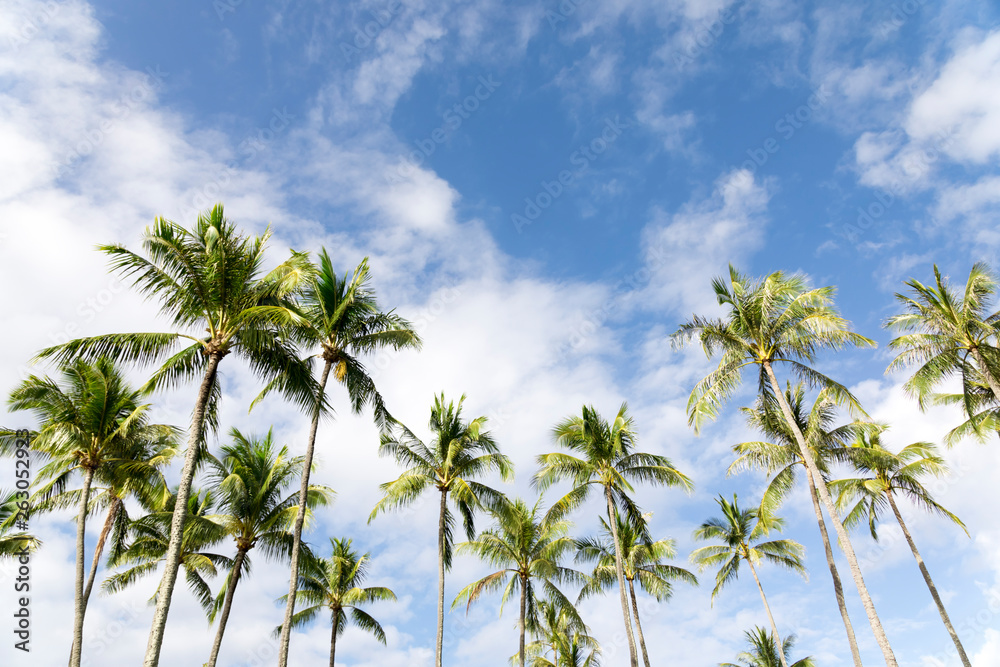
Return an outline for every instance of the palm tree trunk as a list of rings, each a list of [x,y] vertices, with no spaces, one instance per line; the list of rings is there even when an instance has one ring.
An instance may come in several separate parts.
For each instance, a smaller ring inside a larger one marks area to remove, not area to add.
[[[962,644],[952,624],[926,566],[904,522],[891,492],[887,490],[886,495],[889,503],[916,560],[919,568],[938,610],[944,624],[955,645],[964,667],[972,667]]]
[[[615,546],[615,563],[620,595],[620,599],[629,647],[631,667],[638,667],[638,662],[636,649],[626,597],[624,576],[621,558],[621,546],[615,518],[614,505],[610,487],[605,485],[605,493],[607,505],[609,522],[612,530],[612,535]]]
[[[228,584],[223,606],[219,620],[219,624],[207,667],[215,667],[217,662],[218,656],[231,608],[233,598],[240,577],[242,565],[247,551],[239,549],[235,558],[231,575]]]
[[[279,644],[279,667],[287,667],[292,617],[294,610],[302,532],[307,506],[308,489],[316,438],[321,412],[324,391],[332,363],[327,359],[322,372],[319,385],[316,407],[313,414],[305,457],[299,495],[298,513],[295,520],[293,541],[291,555],[289,590]]]
[[[94,470],[90,467],[86,467],[84,474],[83,486],[78,513],[77,524],[76,551],[75,605],[74,616],[74,627],[72,653],[70,661],[70,667],[80,667],[81,661],[83,628],[86,605],[83,598],[85,555],[85,532],[87,509]]]
[[[519,624],[519,663],[520,667],[525,667],[525,628],[527,585],[527,575],[520,575],[521,581],[520,611]]]
[[[849,617],[845,598],[839,573],[836,567],[831,545],[826,525],[819,502],[816,485],[811,473],[807,468],[806,472],[810,495],[824,546],[824,550],[833,581],[834,590],[840,612],[845,628],[851,652],[855,667],[862,667],[860,654],[852,624]]]
[[[341,611],[338,607],[333,610],[333,619],[331,637],[331,645],[329,667],[335,667],[335,659],[336,643],[339,624]]]
[[[632,607],[632,611],[634,618],[640,647],[645,667],[650,667],[650,663],[640,622],[636,596],[634,588],[634,582],[630,579],[628,583]]]
[[[778,401],[787,424],[794,434],[800,449],[800,453],[806,466],[813,476],[822,501],[834,525],[841,548],[847,558],[849,566],[876,640],[883,654],[887,667],[899,667],[864,581],[851,541],[835,508],[827,487],[787,403],[770,363],[765,361],[761,364],[768,376],[773,391]]]
[[[445,564],[444,560],[445,548],[445,518],[446,512],[447,490],[441,489],[438,542],[439,560],[439,572],[437,618],[436,656],[435,663],[436,667],[442,667],[443,642]]]
[[[784,654],[782,642],[781,640],[767,600],[752,561],[748,557],[746,559],[759,590],[771,627],[774,639],[778,649],[778,656],[782,667],[788,667]]]
[[[100,560],[106,540],[115,519],[121,507],[121,499],[115,498],[110,509],[96,545],[91,567],[86,585],[83,591],[82,597],[84,614],[86,610]],[[76,645],[75,638],[71,649],[70,664],[72,664]]]
[[[184,525],[187,515],[187,504],[194,474],[195,463],[203,434],[206,408],[216,379],[216,371],[224,353],[216,351],[210,354],[193,412],[188,444],[172,517],[169,543],[165,561],[164,573],[158,588],[157,602],[144,660],[143,667],[157,667],[162,646],[165,628],[171,600],[176,581],[181,558],[181,545]]]

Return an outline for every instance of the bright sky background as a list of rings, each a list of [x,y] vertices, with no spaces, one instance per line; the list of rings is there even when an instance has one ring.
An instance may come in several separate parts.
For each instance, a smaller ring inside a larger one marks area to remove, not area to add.
[[[422,435],[434,393],[467,394],[466,415],[490,415],[496,438],[517,464],[517,481],[507,491],[529,497],[535,455],[552,450],[551,426],[589,402],[608,416],[626,399],[636,417],[643,449],[669,456],[698,485],[695,494],[640,488],[636,498],[652,515],[654,537],[676,537],[683,565],[697,524],[716,513],[715,495],[737,493],[749,505],[763,487],[759,473],[726,478],[731,445],[750,438],[736,408],[752,401],[753,381],[698,438],[688,428],[683,407],[694,384],[710,366],[698,348],[674,353],[665,337],[693,313],[713,313],[710,279],[732,262],[747,272],[802,271],[816,284],[838,285],[838,305],[859,331],[879,341],[879,350],[822,356],[819,368],[851,386],[874,417],[891,422],[890,446],[941,438],[959,416],[940,408],[922,414],[900,388],[907,376],[885,376],[889,335],[881,326],[906,278],[930,281],[934,261],[959,284],[977,259],[1000,268],[995,215],[1000,193],[1000,9],[988,2],[879,1],[581,0],[300,3],[229,0],[159,3],[6,0],[0,10],[0,302],[6,329],[0,354],[0,387],[6,395],[29,370],[25,363],[39,348],[81,335],[163,329],[153,307],[112,277],[94,244],[120,241],[135,249],[143,228],[161,215],[185,225],[218,200],[244,229],[258,233],[271,224],[275,263],[291,248],[314,251],[325,245],[343,272],[370,255],[380,302],[417,322],[425,349],[370,360],[392,412]],[[435,503],[365,524],[381,483],[399,474],[395,465],[376,456],[377,434],[368,417],[351,417],[342,393],[333,392],[341,412],[320,430],[317,481],[335,487],[339,499],[307,536],[313,545],[344,534],[375,557],[370,583],[394,588],[400,601],[371,608],[388,630],[388,648],[351,629],[337,646],[340,664],[358,666],[432,665],[436,584]],[[946,454],[956,473],[931,487],[968,525],[972,539],[944,520],[906,508],[907,518],[976,667],[1000,667],[1000,533],[994,505],[1000,444],[965,443]],[[643,603],[642,623],[654,662],[694,667],[732,660],[743,645],[743,631],[767,621],[750,577],[734,582],[710,607],[711,571],[698,589],[679,585],[670,604]],[[881,547],[859,532],[855,544],[868,582],[901,666],[959,664],[906,545],[887,522]],[[810,506],[802,490],[786,505],[787,535],[806,545],[810,583],[768,567],[761,572],[780,630],[798,633],[797,658],[812,654],[823,667],[851,664]],[[14,654],[7,613],[0,625],[3,665],[52,665],[66,659],[72,631],[73,523],[68,512],[32,522],[46,545],[33,560],[33,652]],[[257,556],[252,576],[240,584],[220,664],[274,664],[270,630],[279,622],[287,569]],[[157,574],[123,595],[92,597],[83,652],[88,665],[136,664],[145,647]],[[516,651],[515,608],[499,619],[496,597],[447,616],[447,664],[494,667]],[[223,364],[225,426],[253,432],[274,425],[278,439],[301,451],[306,419],[276,400],[245,414],[258,386],[236,360]],[[174,597],[161,665],[187,667],[206,661],[214,632],[183,586]],[[617,598],[610,596],[581,606],[612,667],[628,664]],[[322,622],[294,637],[292,665],[325,664],[330,627]],[[844,562],[840,568],[866,665],[881,660]],[[160,419],[187,427],[194,389],[158,399]],[[486,569],[462,557],[448,575],[447,600]],[[579,536],[596,531],[596,504],[575,516]],[[10,568],[2,573],[0,609],[14,609]],[[6,426],[33,426],[25,414],[2,417]],[[13,485],[12,467],[2,464],[0,486]],[[87,545],[92,548],[101,519],[93,519]]]

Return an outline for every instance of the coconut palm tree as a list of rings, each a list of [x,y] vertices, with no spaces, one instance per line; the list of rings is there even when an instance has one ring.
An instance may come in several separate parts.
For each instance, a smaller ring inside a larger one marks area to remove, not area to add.
[[[535,619],[528,619],[527,628],[536,639],[525,646],[529,667],[571,667],[596,666],[600,665],[600,649],[597,640],[589,634],[590,630],[583,622],[575,608],[563,595],[553,598],[544,598],[537,600]],[[511,665],[519,663],[520,655],[516,653],[509,661]],[[583,651],[590,651],[589,655],[583,656]]]
[[[922,410],[929,398],[935,399],[934,390],[949,377],[959,375],[962,379],[962,392],[958,396],[970,420],[966,428],[950,437],[952,441],[970,432],[982,437],[984,425],[995,431],[1000,424],[1000,351],[997,342],[1000,313],[991,311],[991,303],[998,290],[997,278],[985,263],[976,263],[972,268],[962,294],[955,291],[934,264],[935,284],[929,286],[912,279],[905,283],[911,290],[910,294],[895,294],[905,312],[887,319],[886,325],[891,329],[904,333],[891,341],[889,346],[899,352],[886,371],[890,372],[915,365],[920,366],[904,387],[919,400]]]
[[[971,663],[953,626],[927,568],[903,519],[896,501],[897,494],[906,497],[919,506],[949,519],[958,525],[968,534],[967,528],[958,517],[938,503],[920,480],[928,474],[940,477],[947,473],[947,466],[931,442],[917,442],[906,446],[896,455],[881,445],[881,433],[886,429],[883,424],[877,432],[860,433],[848,451],[851,462],[862,477],[831,481],[831,489],[838,491],[838,506],[844,508],[853,504],[844,522],[849,528],[867,519],[873,539],[878,539],[876,526],[887,506],[891,509],[904,535],[946,628],[965,667],[971,667]]]
[[[749,425],[771,440],[739,443],[732,448],[738,457],[730,466],[727,474],[749,468],[763,469],[771,478],[761,501],[761,512],[775,512],[794,486],[800,469],[804,471],[810,497],[822,540],[838,606],[846,632],[855,667],[861,667],[861,657],[848,611],[841,581],[834,557],[814,478],[802,460],[798,445],[791,430],[787,425],[776,402],[767,394],[758,398],[753,408],[741,408]],[[860,426],[854,422],[835,427],[836,407],[826,390],[821,390],[807,414],[804,402],[804,387],[801,382],[793,388],[789,382],[785,390],[785,398],[789,405],[794,419],[805,439],[824,480],[828,481],[828,463],[845,459],[845,447],[855,438]]]
[[[778,667],[788,661],[790,653],[795,644],[795,635],[791,634],[782,642],[780,654],[773,635],[769,634],[764,628],[756,627],[751,631],[747,631],[745,635],[750,646],[749,650],[740,653],[737,657],[738,664],[730,663],[720,663],[720,667]],[[805,657],[791,664],[791,667],[815,667],[815,663],[811,657]]]
[[[214,513],[218,499],[211,491],[194,488],[188,498],[188,517],[185,523],[181,552],[181,563],[189,589],[208,616],[215,607],[214,598],[206,578],[216,577],[220,570],[232,569],[233,559],[208,549],[226,538],[226,531]],[[103,593],[114,593],[136,584],[140,579],[155,572],[164,561],[169,548],[170,530],[176,499],[175,492],[168,499],[161,510],[131,520],[127,526],[125,542],[119,550],[113,550],[109,555],[109,567],[125,567],[125,569],[106,578],[102,585]],[[155,604],[158,590],[150,598],[150,604]]]
[[[217,632],[207,667],[215,667],[236,589],[242,575],[250,570],[249,552],[257,547],[268,559],[287,558],[291,553],[292,529],[298,511],[296,495],[282,495],[302,474],[305,457],[290,457],[286,445],[276,451],[271,430],[263,437],[246,436],[234,427],[230,433],[233,443],[223,447],[221,459],[207,454],[210,482],[220,496],[220,513],[217,519],[235,541],[236,553],[230,573],[220,592],[209,620],[214,620],[221,607]],[[325,487],[313,485],[308,489],[307,508],[328,504],[334,492]]]
[[[326,608],[330,611],[332,624],[330,657],[329,666],[334,667],[337,637],[341,635],[352,620],[359,627],[375,636],[382,644],[386,645],[386,635],[378,621],[358,606],[379,601],[396,600],[396,596],[390,589],[383,587],[363,587],[368,571],[371,558],[369,553],[360,555],[351,548],[352,540],[345,538],[331,538],[332,553],[329,558],[304,558],[296,594],[302,604],[307,606],[295,614],[291,622],[296,627],[307,625]],[[282,626],[275,628],[275,635],[281,634]]]
[[[664,563],[663,560],[676,558],[675,540],[664,539],[649,543],[642,538],[642,531],[616,512],[617,532],[622,545],[623,575],[628,584],[632,612],[645,667],[651,667],[640,621],[635,588],[636,581],[642,590],[660,602],[668,600],[673,594],[673,581],[684,581],[693,585],[698,585],[697,577],[686,569]],[[616,584],[616,550],[611,529],[607,521],[600,518],[607,538],[585,538],[577,541],[577,562],[596,562],[595,567],[587,583],[580,592],[580,599],[605,592]]]
[[[0,488],[0,558],[11,558],[35,551],[41,544],[40,540],[18,528],[20,521],[19,515],[24,511],[25,496],[19,495],[19,491],[8,491]]]
[[[771,530],[780,530],[784,520],[772,515],[764,515],[757,508],[740,510],[735,493],[731,504],[721,495],[717,500],[723,512],[722,518],[712,518],[703,523],[694,533],[695,538],[703,540],[717,540],[723,543],[699,548],[690,554],[692,561],[698,564],[701,571],[710,566],[720,566],[716,576],[716,585],[712,593],[713,601],[723,587],[738,577],[740,562],[745,561],[748,565],[759,590],[771,627],[773,635],[777,640],[779,634],[756,569],[755,564],[766,561],[806,576],[802,560],[804,548],[795,541],[786,539],[761,541]],[[788,667],[783,654],[778,654],[782,667]]]
[[[39,480],[56,478],[40,497],[44,501],[49,493],[62,490],[71,476],[82,475],[81,489],[77,495],[76,574],[74,600],[74,628],[70,667],[80,667],[83,627],[86,610],[84,590],[86,520],[90,503],[91,486],[98,472],[108,466],[130,465],[126,457],[136,451],[168,445],[177,433],[171,426],[149,424],[149,403],[142,403],[145,393],[130,387],[119,369],[108,359],[100,359],[93,363],[79,359],[62,363],[60,370],[61,381],[33,375],[22,381],[11,393],[8,404],[12,410],[30,410],[40,421],[39,429],[30,446],[52,460],[40,471]]]
[[[808,365],[820,350],[857,346],[874,347],[873,341],[849,330],[849,323],[839,315],[832,303],[834,287],[808,288],[804,277],[775,272],[761,279],[753,279],[740,273],[730,265],[728,279],[716,278],[712,283],[719,304],[727,309],[726,317],[713,319],[697,316],[681,326],[671,339],[677,346],[697,337],[708,357],[721,352],[720,365],[695,386],[688,401],[689,422],[697,433],[705,421],[717,417],[721,406],[740,386],[744,367],[757,366],[760,392],[773,396],[799,447],[803,462],[814,478],[820,498],[833,524],[874,635],[888,667],[899,667],[863,578],[852,543],[836,511],[833,500],[807,443],[795,420],[774,370],[776,364],[783,365],[807,384],[826,388],[830,399],[862,416],[864,412],[856,398],[842,385]]]
[[[461,515],[468,540],[475,538],[474,512],[481,507],[497,508],[503,501],[503,494],[475,479],[493,472],[498,473],[504,482],[513,478],[512,462],[500,452],[490,433],[484,429],[488,418],[480,416],[469,422],[463,421],[461,413],[465,395],[457,402],[445,402],[444,393],[435,397],[429,425],[434,437],[430,445],[426,445],[403,424],[395,424],[390,432],[382,435],[379,451],[380,456],[390,456],[407,469],[398,479],[379,485],[385,496],[376,504],[369,518],[369,523],[380,513],[410,505],[428,489],[434,488],[439,492],[438,551],[438,599],[436,653],[435,666],[441,667],[443,650],[444,590],[445,571],[450,568],[452,562],[454,517],[448,504],[449,496]]]
[[[383,430],[391,418],[373,380],[358,357],[385,348],[400,349],[404,347],[419,348],[421,341],[409,322],[392,312],[381,312],[372,286],[367,256],[355,269],[353,275],[337,276],[327,252],[324,248],[319,254],[319,264],[306,280],[299,303],[304,320],[296,330],[298,338],[312,349],[319,349],[317,356],[323,360],[315,403],[310,407],[311,421],[299,494],[299,513],[295,521],[290,573],[289,589],[279,645],[279,667],[286,667],[296,597],[294,593],[298,577],[298,565],[306,498],[319,421],[324,411],[324,395],[330,374],[344,387],[354,411],[359,414],[368,404],[372,407],[376,422]]]
[[[553,582],[576,582],[584,580],[582,574],[561,565],[563,557],[575,547],[575,542],[568,534],[571,523],[553,514],[541,515],[541,498],[530,508],[521,498],[506,501],[492,510],[497,525],[484,531],[474,540],[457,545],[456,552],[474,555],[493,566],[500,569],[467,586],[461,590],[452,604],[452,609],[465,600],[467,609],[483,594],[502,589],[500,612],[502,616],[503,607],[515,594],[519,594],[519,665],[525,667],[525,638],[528,619],[534,624],[537,616],[535,583],[541,584],[549,599],[562,600],[568,608],[573,608]]]
[[[634,491],[631,482],[650,482],[662,486],[678,486],[689,492],[693,487],[691,481],[676,469],[667,457],[635,451],[637,435],[633,419],[628,413],[627,405],[623,402],[611,425],[591,406],[583,406],[581,416],[568,417],[553,428],[557,444],[581,456],[559,452],[540,455],[537,459],[540,467],[532,482],[543,492],[558,481],[568,479],[574,487],[550,509],[561,516],[578,507],[586,500],[595,486],[601,486],[615,543],[615,563],[621,606],[629,646],[631,667],[637,667],[638,661],[626,596],[621,543],[613,518],[619,505],[631,521],[645,530],[641,511],[628,494]],[[651,540],[645,531],[642,536],[646,542]]]
[[[146,385],[149,390],[179,386],[189,380],[201,377],[192,415],[166,563],[143,666],[157,667],[169,608],[179,568],[185,511],[198,457],[203,447],[205,427],[217,428],[214,409],[221,392],[217,382],[217,370],[222,359],[232,353],[246,361],[254,374],[268,381],[280,376],[282,393],[300,406],[314,406],[316,394],[310,370],[284,335],[288,327],[301,321],[290,301],[308,272],[308,256],[294,251],[289,259],[265,273],[263,269],[269,230],[260,236],[243,236],[226,216],[220,203],[206,214],[200,214],[192,231],[161,217],[144,231],[142,244],[148,258],[133,252],[118,244],[98,246],[111,257],[111,269],[131,281],[141,294],[160,302],[161,312],[172,319],[174,332],[109,334],[79,339],[41,351],[35,359],[108,358],[117,362],[154,363],[168,356]]]

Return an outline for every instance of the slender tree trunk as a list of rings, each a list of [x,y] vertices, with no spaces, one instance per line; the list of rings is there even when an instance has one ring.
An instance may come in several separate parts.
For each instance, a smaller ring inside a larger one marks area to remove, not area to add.
[[[886,494],[889,503],[916,560],[919,568],[938,610],[944,624],[955,645],[964,667],[971,667],[971,664],[962,644],[952,624],[926,566],[918,551],[914,541],[904,522],[891,492],[887,490]]]
[[[215,667],[229,616],[235,591],[240,578],[242,566],[245,559],[246,551],[242,549],[239,549],[235,558],[223,605],[219,619],[219,623],[211,654],[206,667]]]
[[[444,599],[445,561],[445,521],[447,494],[447,490],[441,489],[438,542],[439,560],[439,572],[437,618],[436,658],[435,663],[436,667],[442,667],[443,645]]]
[[[803,461],[813,476],[822,501],[834,525],[841,548],[845,555],[876,640],[883,654],[887,667],[899,667],[866,586],[850,539],[837,512],[826,485],[801,432],[794,418],[771,366],[769,362],[763,362],[762,366],[767,374],[773,391],[778,401],[787,424],[795,435]]]
[[[521,582],[520,610],[519,625],[519,663],[520,667],[525,667],[525,628],[527,585],[527,576],[520,574]]]
[[[85,470],[77,521],[76,556],[75,601],[73,643],[70,667],[80,667],[81,661],[83,628],[86,605],[83,598],[85,558],[85,532],[87,509],[94,470],[88,466]]]
[[[321,376],[316,406],[313,414],[300,486],[298,510],[295,521],[291,557],[289,590],[279,644],[279,667],[287,667],[291,628],[291,621],[294,610],[302,532],[307,506],[307,500],[311,470],[317,433],[325,387],[332,364],[330,360],[326,360]]]
[[[335,667],[335,661],[336,643],[340,618],[341,610],[338,608],[334,608],[333,613],[333,625],[331,635],[331,645],[329,667]]]
[[[99,563],[107,537],[117,515],[120,510],[122,501],[118,498],[115,498],[110,509],[102,531],[97,542],[87,582],[82,594],[84,614],[86,610],[95,579]],[[73,645],[69,662],[72,664],[76,645],[76,640],[74,639]]]
[[[632,609],[639,643],[645,667],[650,667],[650,664],[639,617],[639,613],[633,580],[629,578],[628,583],[631,600]]]
[[[631,667],[638,667],[637,654],[626,596],[625,583],[621,555],[622,549],[619,537],[615,518],[614,505],[610,487],[605,485],[605,492],[609,521],[615,546],[615,563],[620,595],[620,599],[629,648]]]
[[[181,559],[181,545],[184,525],[187,517],[187,504],[194,474],[195,464],[204,429],[205,412],[216,378],[216,371],[223,355],[220,351],[209,354],[208,362],[193,411],[188,444],[172,517],[170,535],[163,576],[158,589],[157,601],[143,665],[143,667],[158,667],[168,613]]]
[[[811,473],[807,467],[806,472],[810,495],[821,535],[827,561],[833,581],[834,590],[841,616],[843,621],[855,667],[862,667],[860,654],[852,624],[850,620],[840,577],[836,567],[833,552],[825,522],[819,502],[816,485]]]
[[[748,558],[746,559],[759,590],[771,627],[774,639],[777,646],[778,657],[782,667],[788,667],[784,654],[782,643],[771,611],[758,576],[751,560]]]

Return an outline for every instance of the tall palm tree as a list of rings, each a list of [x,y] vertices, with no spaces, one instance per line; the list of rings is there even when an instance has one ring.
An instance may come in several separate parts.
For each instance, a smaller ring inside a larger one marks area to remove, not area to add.
[[[989,312],[1000,283],[985,263],[976,263],[972,268],[962,294],[954,291],[934,264],[935,284],[929,286],[912,279],[905,283],[911,290],[911,295],[897,293],[896,297],[905,311],[888,319],[886,325],[890,328],[904,333],[890,341],[890,348],[900,351],[888,368],[888,372],[915,365],[920,366],[904,386],[924,407],[928,398],[934,398],[934,389],[951,376],[958,375],[962,378],[961,402],[970,420],[968,430],[982,437],[982,427],[988,423],[995,431],[1000,423],[1000,349],[997,345],[1000,312]],[[980,411],[984,404],[990,409]],[[977,391],[979,385],[986,391]]]
[[[214,578],[220,571],[232,568],[234,559],[208,550],[226,537],[225,529],[214,513],[217,497],[209,490],[202,491],[195,488],[188,497],[188,517],[185,524],[181,550],[181,564],[189,588],[206,614],[210,615],[216,605],[206,578]],[[170,530],[176,498],[173,493],[160,511],[153,512],[132,520],[128,523],[126,543],[109,554],[109,566],[126,568],[106,578],[101,589],[106,593],[114,593],[136,584],[142,578],[155,572],[164,561],[169,548]],[[159,587],[150,599],[150,604],[155,604]]]
[[[170,534],[170,543],[143,666],[157,667],[169,608],[179,568],[185,511],[199,453],[203,449],[205,426],[217,427],[214,408],[221,393],[216,379],[220,361],[232,352],[246,361],[255,375],[264,379],[283,378],[280,390],[300,406],[314,406],[316,393],[309,369],[283,334],[288,327],[301,321],[290,301],[308,271],[308,256],[298,252],[265,274],[265,253],[270,230],[259,236],[243,236],[225,216],[221,203],[206,214],[200,214],[192,231],[161,217],[144,231],[142,244],[148,258],[115,244],[98,246],[111,257],[111,269],[132,282],[142,295],[160,301],[161,311],[172,319],[175,331],[167,333],[125,333],[83,338],[42,350],[35,358],[67,359],[79,356],[149,364],[169,355],[147,384],[148,390],[177,386],[200,376]]]
[[[722,518],[710,518],[695,531],[694,536],[702,540],[717,540],[723,543],[699,548],[690,554],[692,561],[698,564],[701,570],[711,566],[720,566],[716,578],[716,585],[712,593],[713,600],[724,586],[737,578],[741,561],[745,561],[748,565],[759,590],[775,639],[780,637],[756,569],[755,564],[766,561],[799,573],[805,577],[805,569],[802,560],[804,548],[795,541],[786,539],[761,541],[771,530],[780,530],[784,521],[774,515],[763,515],[757,508],[740,510],[735,493],[731,504],[721,495],[717,500],[723,512]],[[788,667],[784,655],[779,653],[780,667]]]
[[[35,551],[41,545],[41,541],[24,531],[18,529],[19,517],[23,510],[24,496],[20,496],[18,491],[7,491],[0,488],[0,558],[10,558]]]
[[[791,430],[787,425],[776,402],[768,394],[758,398],[753,408],[741,408],[749,425],[771,440],[739,443],[732,448],[738,456],[730,466],[728,474],[747,468],[763,469],[771,478],[761,502],[761,511],[772,512],[779,507],[795,484],[798,470],[803,468],[810,497],[822,540],[838,606],[845,629],[855,667],[861,667],[861,657],[848,611],[841,581],[834,557],[814,478],[803,462],[798,445]],[[824,480],[828,480],[828,464],[832,461],[843,460],[845,448],[857,434],[859,425],[851,422],[834,428],[836,414],[835,405],[825,389],[821,390],[807,414],[804,402],[804,386],[800,382],[794,389],[789,382],[785,390],[785,398],[789,405],[794,419],[807,443]]]
[[[525,652],[528,657],[530,667],[571,667],[596,666],[600,664],[600,649],[597,640],[589,634],[590,630],[583,622],[574,606],[561,594],[555,598],[542,598],[537,601],[534,621],[529,618],[528,629],[536,639],[525,646]],[[516,653],[510,660],[511,664],[518,663],[520,656]],[[590,654],[583,656],[585,650],[590,650]]]
[[[287,558],[291,553],[292,529],[298,511],[296,495],[282,495],[302,474],[305,457],[290,457],[286,445],[276,451],[271,430],[263,437],[246,436],[234,427],[230,433],[234,443],[222,447],[222,458],[208,455],[209,477],[220,498],[220,513],[218,520],[224,527],[227,534],[235,539],[236,553],[230,573],[219,595],[222,599],[217,632],[207,667],[215,667],[238,583],[245,569],[249,574],[250,564],[248,553],[257,547],[267,558]],[[307,509],[328,503],[332,496],[332,490],[312,484],[308,490]],[[217,607],[210,615],[210,620],[214,620],[220,602],[217,598]]]
[[[750,650],[741,652],[737,657],[738,664],[730,663],[720,663],[720,667],[778,667],[788,661],[790,653],[795,643],[795,635],[791,634],[782,642],[780,654],[774,636],[762,628],[756,626],[754,630],[745,632],[746,639],[750,645]],[[791,667],[815,667],[815,663],[811,657],[805,657],[791,664]]]
[[[502,502],[504,495],[475,479],[496,471],[504,482],[513,478],[512,462],[500,452],[490,433],[484,429],[488,418],[480,416],[469,422],[463,421],[461,413],[465,395],[457,402],[446,402],[443,394],[436,396],[429,423],[434,439],[428,447],[406,427],[400,424],[395,425],[390,432],[382,435],[379,451],[380,456],[390,456],[407,469],[398,479],[379,485],[385,496],[376,504],[369,518],[370,523],[379,513],[409,505],[431,487],[440,493],[438,531],[438,598],[436,651],[435,666],[441,667],[443,650],[444,594],[445,570],[450,568],[452,562],[454,517],[448,505],[449,496],[462,516],[465,530],[469,541],[475,537],[474,512],[483,506],[497,508]]]
[[[537,459],[540,467],[532,482],[543,492],[558,481],[568,478],[574,487],[553,506],[552,510],[562,515],[580,506],[588,497],[595,486],[600,486],[603,492],[615,547],[615,565],[619,588],[621,607],[629,646],[631,667],[637,667],[638,659],[626,597],[621,542],[613,517],[618,506],[638,526],[646,525],[641,520],[642,512],[628,494],[634,491],[631,482],[650,482],[662,486],[679,486],[689,492],[693,487],[691,481],[676,469],[667,457],[635,451],[637,435],[633,419],[628,413],[627,405],[623,402],[611,425],[591,406],[583,406],[581,416],[570,416],[555,426],[553,431],[557,444],[581,456],[559,452],[540,455]],[[644,540],[651,541],[645,530],[642,535]]]
[[[70,667],[79,667],[81,661],[83,626],[87,606],[84,591],[86,518],[88,513],[92,483],[99,471],[108,466],[124,465],[132,452],[166,444],[176,436],[175,428],[148,423],[149,403],[142,403],[145,393],[130,387],[119,369],[108,359],[100,359],[93,363],[79,359],[62,363],[60,368],[61,382],[49,378],[32,375],[20,383],[10,395],[9,405],[12,410],[31,410],[40,422],[39,430],[30,445],[53,460],[41,470],[39,480],[56,477],[56,483],[47,490],[62,490],[70,476],[82,475],[82,485],[78,495],[73,645],[71,650]]]
[[[920,507],[946,517],[961,527],[968,534],[967,530],[959,518],[936,501],[920,480],[929,474],[939,477],[947,473],[947,466],[931,442],[917,442],[906,446],[896,455],[881,445],[881,427],[879,431],[860,434],[848,451],[851,462],[862,477],[833,481],[830,487],[838,492],[838,505],[844,508],[853,503],[845,521],[848,528],[867,519],[873,539],[878,539],[876,525],[887,505],[891,509],[904,535],[946,628],[965,667],[972,667],[969,659],[947,613],[929,572],[901,515],[896,500],[896,494],[905,496]]]
[[[324,394],[331,371],[334,377],[346,390],[354,411],[361,412],[367,404],[372,406],[376,422],[383,430],[391,418],[373,381],[358,356],[385,348],[419,347],[421,342],[410,323],[393,312],[382,312],[379,308],[371,281],[367,257],[355,268],[353,275],[337,276],[327,252],[324,248],[319,254],[319,265],[308,275],[299,303],[304,320],[297,330],[298,338],[312,349],[320,348],[317,356],[324,361],[317,388],[317,398],[310,408],[311,422],[299,494],[299,511],[295,523],[291,560],[289,588],[279,644],[279,667],[286,667],[296,596],[301,538],[307,492],[319,421],[324,411]]]
[[[503,503],[492,511],[497,525],[484,531],[474,540],[457,545],[457,552],[471,554],[500,569],[467,586],[460,591],[453,603],[452,608],[465,601],[468,609],[482,594],[502,589],[500,612],[502,616],[503,607],[515,594],[519,595],[520,612],[518,625],[519,633],[519,665],[525,667],[525,638],[528,619],[534,624],[537,615],[535,582],[539,582],[550,599],[563,600],[568,608],[572,608],[553,582],[580,582],[584,578],[577,572],[561,565],[563,557],[575,547],[575,542],[568,534],[570,522],[552,514],[541,516],[541,498],[530,508],[522,499],[518,498]]]
[[[649,543],[642,538],[642,531],[616,512],[617,532],[622,545],[622,561],[624,577],[628,584],[632,612],[645,667],[651,667],[640,621],[635,586],[637,581],[641,589],[659,602],[664,602],[672,596],[673,590],[672,582],[680,580],[694,585],[698,584],[697,578],[686,569],[664,563],[663,560],[676,558],[675,540],[664,539]],[[597,562],[587,583],[580,592],[580,599],[605,592],[616,584],[615,557],[617,553],[613,539],[595,538],[585,538],[577,541],[577,562]],[[613,534],[608,522],[601,518],[605,534],[610,538]]]
[[[382,644],[386,645],[386,635],[379,622],[357,605],[397,599],[390,589],[383,587],[363,587],[371,560],[370,553],[360,555],[351,548],[352,540],[345,538],[331,538],[332,553],[329,558],[304,558],[296,594],[301,603],[308,606],[295,614],[291,622],[296,627],[301,627],[309,623],[326,608],[330,610],[332,624],[330,657],[329,666],[334,667],[337,637],[341,635],[352,620],[359,627],[375,636]],[[280,626],[274,630],[276,635],[282,631]]]
[[[863,414],[860,403],[845,387],[808,365],[820,350],[857,346],[874,347],[873,341],[849,330],[849,323],[839,315],[832,303],[834,287],[807,288],[804,276],[775,272],[761,279],[751,279],[730,266],[728,281],[720,277],[712,281],[718,302],[728,310],[724,318],[710,319],[697,316],[681,326],[672,338],[678,346],[697,336],[707,356],[722,352],[719,366],[696,385],[688,401],[689,422],[697,433],[705,421],[717,417],[722,403],[732,395],[741,383],[743,368],[757,365],[759,390],[774,397],[799,447],[803,462],[813,477],[821,500],[833,524],[874,635],[888,667],[899,667],[865,583],[851,542],[820,471],[783,393],[774,369],[774,364],[782,364],[807,384],[826,388],[828,396],[839,405],[845,405],[858,414]]]

